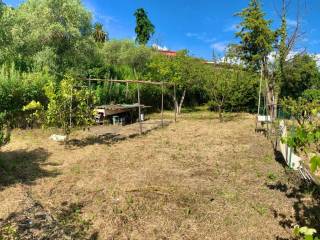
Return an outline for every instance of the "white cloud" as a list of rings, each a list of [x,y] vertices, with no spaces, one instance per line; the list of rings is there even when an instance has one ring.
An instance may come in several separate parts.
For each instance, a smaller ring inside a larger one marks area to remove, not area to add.
[[[169,49],[165,46],[160,46],[156,44],[152,44],[152,47],[155,49],[164,51],[168,51]]]
[[[297,23],[297,21],[296,20],[290,19],[288,17],[287,21],[287,25],[290,27],[296,27]]]
[[[105,27],[109,28],[112,23],[114,23],[118,22],[114,17],[107,15],[103,14],[97,10],[95,6],[89,1],[85,0],[87,1],[84,1],[85,6],[87,7],[92,14],[93,21],[96,22],[101,22]]]
[[[224,29],[224,32],[234,32],[238,31],[238,24],[233,24],[229,26]]]
[[[186,36],[190,38],[194,38],[203,42],[207,43],[211,43],[215,41],[216,39],[216,38],[209,36],[209,34],[205,32],[197,33],[188,32],[187,34],[186,32]]]
[[[319,54],[315,54],[314,56],[317,62],[318,67],[320,68],[320,52]]]
[[[210,46],[211,48],[218,52],[220,52],[220,53],[225,51],[227,47],[227,43],[225,42],[214,42],[216,43],[212,43]]]

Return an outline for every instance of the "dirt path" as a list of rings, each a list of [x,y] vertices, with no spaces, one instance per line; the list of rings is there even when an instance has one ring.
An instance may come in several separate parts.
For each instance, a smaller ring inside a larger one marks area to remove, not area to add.
[[[165,128],[152,131],[146,135],[110,144],[98,142],[71,149],[67,149],[56,143],[47,140],[47,136],[39,131],[17,132],[9,145],[4,148],[0,156],[3,162],[1,167],[6,169],[0,178],[2,185],[0,196],[2,225],[17,227],[20,223],[14,224],[16,217],[12,217],[12,213],[23,214],[36,219],[36,214],[33,210],[26,213],[26,209],[32,209],[28,200],[28,194],[40,205],[43,218],[37,226],[48,226],[53,223],[56,229],[64,233],[61,237],[70,236],[74,239],[118,239],[289,239],[292,234],[291,228],[297,221],[302,222],[307,210],[317,206],[310,193],[294,188],[294,182],[288,180],[295,174],[285,172],[284,168],[275,160],[271,145],[263,136],[254,133],[254,121],[252,116],[246,115],[221,123],[216,119],[209,119],[198,114],[194,117],[187,115],[176,124],[172,124]],[[318,209],[310,215],[316,222]],[[46,232],[36,233],[29,229],[29,233],[45,236]]]

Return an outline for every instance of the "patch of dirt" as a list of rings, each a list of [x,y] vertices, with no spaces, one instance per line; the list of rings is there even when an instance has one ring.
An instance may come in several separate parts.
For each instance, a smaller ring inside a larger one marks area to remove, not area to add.
[[[302,183],[289,180],[300,178],[294,173],[288,174],[286,169],[276,161],[271,143],[263,136],[254,132],[254,117],[246,114],[226,115],[227,121],[220,123],[214,113],[201,112],[187,113],[180,116],[176,124],[172,123],[165,128],[152,131],[145,135],[116,142],[89,142],[71,149],[48,140],[49,134],[37,130],[16,132],[11,143],[2,149],[0,157],[7,165],[11,162],[10,153],[24,149],[27,153],[43,147],[47,154],[39,161],[30,161],[31,155],[26,155],[26,160],[35,163],[28,171],[33,177],[19,177],[12,167],[8,174],[17,180],[10,180],[0,190],[0,202],[5,204],[6,208],[0,208],[1,232],[10,223],[13,227],[10,232],[17,231],[24,240],[24,231],[19,230],[20,220],[30,219],[34,222],[37,215],[41,214],[39,230],[48,233],[46,226],[58,233],[63,233],[71,239],[80,239],[68,233],[68,229],[86,229],[85,234],[81,235],[85,240],[93,237],[100,239],[291,239],[293,224],[313,224],[305,218],[318,220],[319,205],[315,197],[316,191],[303,187]],[[28,195],[32,197],[38,205],[34,206],[27,204]],[[62,212],[66,212],[73,217],[64,218]],[[47,234],[47,239],[60,239],[51,237]],[[22,165],[17,161],[16,168]],[[80,141],[84,140],[88,136],[83,136]],[[24,191],[27,185],[28,194]]]

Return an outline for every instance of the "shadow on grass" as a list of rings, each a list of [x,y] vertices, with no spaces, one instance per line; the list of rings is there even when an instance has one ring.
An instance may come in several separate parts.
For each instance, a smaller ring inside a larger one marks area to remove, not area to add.
[[[122,135],[113,133],[106,133],[106,134],[95,136],[94,135],[86,137],[87,138],[81,139],[72,139],[68,141],[67,146],[67,147],[72,149],[74,147],[85,147],[90,145],[101,144],[111,144],[120,140],[123,140],[124,137]]]
[[[67,148],[72,150],[80,147],[84,147],[97,144],[100,145],[110,145],[117,142],[125,140],[129,138],[133,138],[139,136],[141,136],[140,135],[138,128],[135,132],[127,133],[128,134],[111,133],[107,133],[99,135],[92,135],[87,137],[83,139],[73,139],[69,140],[67,144]],[[158,123],[153,123],[143,122],[142,124],[143,128],[142,135],[145,135],[154,130],[159,129],[162,127],[160,120]],[[171,123],[171,121],[164,121],[163,123],[163,127],[168,127]],[[146,125],[150,125],[155,125],[154,127],[150,128],[143,127]]]
[[[201,112],[201,111],[203,112],[207,110],[208,109],[201,107],[203,108],[199,107],[185,107],[187,108],[182,108],[181,111],[181,113],[188,113]]]
[[[40,178],[47,177],[54,177],[58,175],[58,171],[47,171],[40,166],[51,165],[55,166],[57,164],[45,163],[50,154],[43,148],[38,148],[33,150],[18,150],[10,152],[0,152],[0,190],[5,187],[15,183],[32,184],[32,182]]]
[[[320,187],[310,183],[302,179],[298,172],[288,169],[288,168],[283,158],[281,153],[279,151],[275,151],[275,158],[285,169],[288,180],[284,182],[280,181],[272,184],[267,184],[267,187],[272,190],[279,191],[285,194],[285,196],[293,202],[293,206],[294,212],[292,216],[288,216],[276,210],[273,210],[273,214],[275,218],[279,220],[279,225],[286,229],[292,230],[294,225],[298,224],[300,226],[307,226],[315,229],[320,233],[320,228],[319,224],[320,220]],[[282,239],[280,236],[276,239]]]
[[[92,225],[92,221],[83,219],[82,216],[82,212],[83,204],[75,203],[70,204],[64,203],[59,209],[55,210],[56,212],[55,216],[51,215],[51,211],[47,211],[39,202],[34,202],[32,206],[22,211],[14,213],[4,220],[0,220],[0,239],[69,239],[90,240],[94,240],[98,238],[98,232],[91,229]]]

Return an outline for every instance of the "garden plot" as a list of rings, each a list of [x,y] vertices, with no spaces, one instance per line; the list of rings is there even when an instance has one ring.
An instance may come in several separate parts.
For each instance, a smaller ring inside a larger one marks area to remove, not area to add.
[[[0,234],[27,236],[37,238],[37,236],[57,236],[61,238],[92,239],[277,239],[290,239],[292,235],[292,227],[296,224],[311,224],[319,219],[319,204],[312,196],[316,193],[312,191],[302,191],[294,173],[287,170],[276,161],[272,147],[266,138],[254,132],[254,117],[250,115],[226,115],[225,122],[220,123],[217,116],[211,113],[202,112],[182,114],[177,123],[152,131],[145,135],[116,142],[84,144],[80,147],[68,148],[47,139],[50,134],[38,130],[14,132],[12,142],[1,151],[0,203]]]

